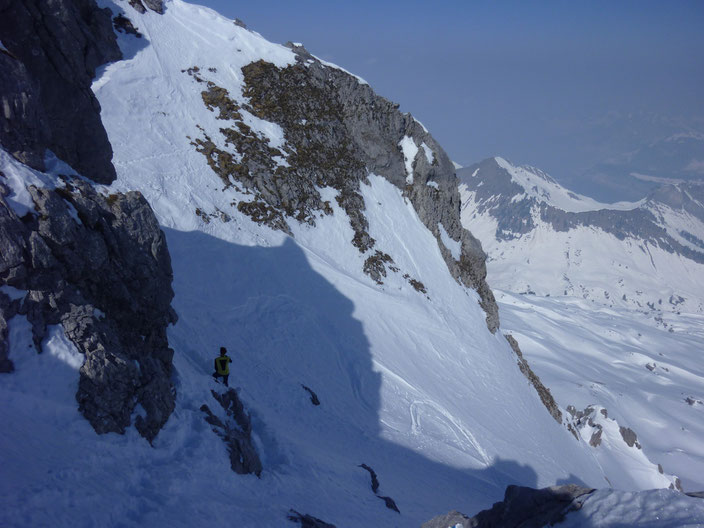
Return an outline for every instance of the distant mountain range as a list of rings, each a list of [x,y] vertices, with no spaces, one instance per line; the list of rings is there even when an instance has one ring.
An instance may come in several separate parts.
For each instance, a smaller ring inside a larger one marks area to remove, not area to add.
[[[526,166],[516,166],[498,156],[459,170],[463,225],[478,237],[489,255],[489,281],[491,286],[512,291],[548,296],[575,295],[610,305],[630,306],[646,310],[703,312],[704,288],[701,278],[704,274],[704,185],[688,182],[661,185],[641,201],[606,204],[569,191],[541,170]]]
[[[575,189],[600,199],[615,197],[619,199],[639,199],[660,185],[668,183],[704,182],[704,134],[690,131],[675,133],[643,145],[636,149],[596,164],[583,173],[580,177],[564,182]]]

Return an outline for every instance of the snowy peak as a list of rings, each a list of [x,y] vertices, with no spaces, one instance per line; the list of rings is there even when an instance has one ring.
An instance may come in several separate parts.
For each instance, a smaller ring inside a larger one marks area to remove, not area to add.
[[[663,186],[641,202],[631,203],[603,204],[571,192],[537,169],[515,166],[501,158],[493,158],[459,170],[463,225],[478,236],[491,260],[489,276],[494,286],[512,291],[556,295],[580,295],[609,305],[624,304],[641,309],[683,310],[681,299],[687,299],[688,309],[699,311],[703,309],[704,286],[698,277],[704,264],[704,224],[702,187],[693,183]],[[655,285],[652,279],[653,275],[659,278]],[[683,270],[674,275],[672,269]]]
[[[490,187],[494,196],[500,193],[514,201],[531,200],[551,206],[566,212],[575,212],[597,211],[603,209],[630,210],[638,207],[638,203],[623,202],[615,204],[606,204],[568,190],[555,181],[552,177],[540,169],[526,165],[517,166],[500,157],[495,157],[457,171],[460,180],[471,188],[471,180],[478,180],[482,185],[486,185],[488,179],[498,183]],[[487,189],[483,189],[482,195],[487,195]]]
[[[631,239],[640,240],[704,264],[704,244],[700,243],[704,228],[703,186],[695,184],[666,185],[651,193],[648,198],[637,202],[623,202],[607,204],[574,193],[563,187],[543,171],[527,166],[515,166],[502,158],[491,158],[481,163],[459,170],[460,186],[466,196],[476,207],[475,213],[488,214],[498,223],[495,237],[499,240],[509,240],[525,235],[542,223],[548,223],[553,230],[563,232],[582,227],[594,228],[616,236],[619,240]]]

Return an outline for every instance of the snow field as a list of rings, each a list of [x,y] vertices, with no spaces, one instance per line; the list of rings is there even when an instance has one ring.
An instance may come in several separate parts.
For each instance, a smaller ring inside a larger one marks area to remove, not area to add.
[[[702,417],[704,405],[696,403],[704,394],[704,373],[700,359],[704,336],[702,315],[669,315],[665,320],[672,332],[665,329],[648,315],[621,308],[598,307],[583,299],[532,296],[496,291],[504,328],[516,337],[526,358],[563,408],[571,404],[581,411],[590,404],[607,408],[609,418],[614,418],[620,426],[629,427],[637,433],[643,452],[651,462],[662,464],[665,472],[679,476],[686,491],[704,490],[704,449],[701,440],[704,436]],[[631,481],[644,479],[631,464],[614,461],[611,470],[605,466],[605,473],[615,488],[628,489]],[[615,434],[615,445],[622,447],[619,434]],[[693,406],[686,402],[687,396],[695,399]]]

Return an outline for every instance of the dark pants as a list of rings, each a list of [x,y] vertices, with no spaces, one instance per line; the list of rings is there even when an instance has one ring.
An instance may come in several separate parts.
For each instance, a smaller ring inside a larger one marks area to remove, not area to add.
[[[217,382],[219,377],[223,378],[225,386],[229,387],[228,381],[229,375],[230,374],[220,374],[216,372],[214,374],[213,372],[213,377]]]

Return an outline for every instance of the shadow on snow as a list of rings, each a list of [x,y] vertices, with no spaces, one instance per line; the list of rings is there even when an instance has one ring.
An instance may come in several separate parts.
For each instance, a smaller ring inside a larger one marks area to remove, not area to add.
[[[239,246],[199,232],[182,232],[164,228],[173,260],[175,298],[173,304],[181,319],[168,335],[177,357],[198,379],[186,381],[183,370],[178,383],[182,391],[186,382],[195,393],[211,386],[212,359],[221,345],[227,346],[233,361],[229,385],[238,387],[254,419],[254,429],[259,437],[265,472],[285,472],[305,455],[305,464],[314,466],[319,455],[320,464],[341,474],[349,473],[349,483],[368,489],[369,500],[376,500],[371,491],[369,475],[357,466],[363,462],[375,469],[381,483],[379,493],[393,497],[401,511],[403,522],[422,522],[454,508],[471,515],[501,499],[508,484],[537,487],[537,473],[530,467],[508,460],[496,459],[491,466],[481,470],[464,470],[446,466],[381,438],[379,420],[381,375],[373,370],[370,346],[361,323],[353,315],[355,305],[310,266],[302,250],[289,238],[279,247]],[[325,511],[313,495],[308,504],[293,504],[289,506],[324,518]],[[323,404],[313,407],[302,384],[315,391]],[[338,500],[349,500],[348,493],[340,489]],[[316,467],[305,467],[300,470],[316,474]],[[385,510],[383,503],[377,500],[380,514]],[[329,498],[336,490],[324,489]]]

